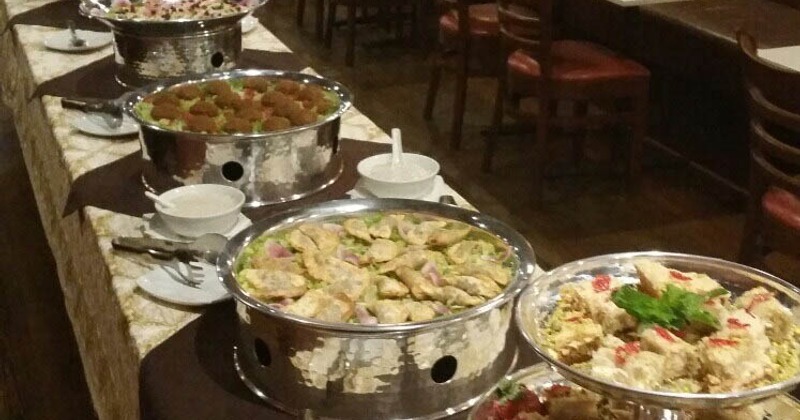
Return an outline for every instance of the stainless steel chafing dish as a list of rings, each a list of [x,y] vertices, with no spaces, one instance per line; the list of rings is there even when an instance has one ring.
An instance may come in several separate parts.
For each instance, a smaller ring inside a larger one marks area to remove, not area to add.
[[[267,70],[236,70],[199,77],[186,77],[151,85],[127,96],[123,105],[124,111],[140,124],[140,137],[144,162],[143,179],[149,189],[159,192],[181,185],[201,183],[214,183],[238,187],[246,194],[248,207],[295,200],[322,189],[334,182],[342,171],[342,163],[337,154],[340,117],[353,104],[350,92],[342,85],[322,77],[295,72]],[[134,108],[147,95],[185,83],[232,79],[247,76],[279,77],[305,84],[315,84],[336,95],[340,103],[338,108],[326,118],[312,124],[269,133],[245,134],[207,134],[169,130],[140,118]]]
[[[139,87],[158,80],[189,75],[194,75],[230,69],[234,67],[242,49],[242,35],[240,22],[245,16],[264,4],[268,0],[257,0],[254,6],[247,11],[220,17],[198,20],[185,19],[171,20],[145,20],[121,19],[104,16],[109,9],[113,0],[82,0],[79,6],[81,14],[90,18],[96,19],[110,27],[114,34],[115,56],[117,67],[116,80],[126,87]]]
[[[528,282],[534,271],[534,252],[520,234],[496,219],[477,213],[448,205],[410,200],[333,200],[332,201],[290,211],[261,221],[240,233],[229,242],[218,261],[218,274],[236,301],[239,325],[238,344],[235,350],[235,364],[241,378],[252,391],[268,402],[290,413],[311,412],[321,418],[357,419],[394,418],[440,418],[468,408],[514,366],[516,358],[515,332],[510,328],[513,300]],[[516,263],[515,276],[502,293],[481,305],[459,313],[425,322],[398,324],[370,325],[326,322],[285,313],[251,297],[241,289],[233,273],[242,251],[253,241],[265,233],[279,231],[305,221],[318,221],[350,215],[376,212],[406,212],[428,214],[460,221],[495,234],[510,246]]]

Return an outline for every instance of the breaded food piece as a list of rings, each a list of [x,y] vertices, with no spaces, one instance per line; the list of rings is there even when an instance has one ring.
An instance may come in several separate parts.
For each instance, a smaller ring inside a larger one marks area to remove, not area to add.
[[[145,101],[150,102],[154,105],[161,105],[170,104],[179,107],[181,104],[180,100],[177,95],[171,92],[164,91],[148,96]]]
[[[694,293],[703,294],[721,288],[721,285],[706,274],[686,272],[670,269],[663,265],[654,261],[644,260],[634,264],[640,279],[640,284],[639,289],[643,292],[655,297],[660,297],[662,293],[666,290],[667,285],[672,285]]]
[[[771,292],[762,287],[756,287],[742,294],[735,302],[735,307],[743,309],[761,320],[766,326],[766,332],[769,337],[776,341],[782,341],[790,337],[794,328],[794,324],[791,311],[780,303]]]
[[[323,115],[329,114],[335,110],[335,107],[333,103],[324,97],[314,100],[314,107],[317,111],[318,114]]]
[[[602,326],[605,334],[613,334],[620,331],[636,327],[636,320],[623,309],[619,307],[611,301],[611,293],[623,285],[620,281],[610,276],[600,275],[589,281],[568,284],[562,287],[561,294],[563,300],[568,307],[588,313],[593,320]]]
[[[291,98],[281,92],[275,91],[270,91],[263,94],[261,98],[261,102],[264,106],[268,106],[273,107],[278,104],[291,100]]]
[[[157,120],[166,119],[171,120],[180,119],[184,113],[181,109],[174,105],[170,103],[165,103],[154,106],[151,111],[151,115],[153,119]]]
[[[646,350],[642,350],[638,341],[624,342],[618,338],[608,334],[602,341],[601,347],[593,355],[590,363],[592,376],[597,378],[649,389],[657,389],[665,380],[664,376],[665,356]]]
[[[227,120],[223,126],[223,131],[233,134],[234,133],[251,133],[253,128],[252,123],[248,120],[236,117],[232,117],[227,119]]]
[[[557,354],[558,359],[565,363],[572,364],[588,361],[591,357],[592,352],[598,348],[603,337],[603,331],[602,327],[580,312],[567,312],[558,320],[553,322],[551,327],[556,331],[549,338],[553,348]]]
[[[695,348],[663,327],[657,326],[643,331],[640,336],[641,340],[641,349],[663,355],[665,357],[664,370],[664,375],[665,381],[683,376],[690,376],[694,377],[698,372],[700,368],[700,360]]]
[[[274,270],[252,269],[244,269],[239,274],[240,278],[252,285],[254,289],[251,293],[256,297],[267,300],[300,297],[307,291],[306,279],[302,276],[294,273]]]
[[[262,124],[263,131],[276,131],[291,128],[291,122],[287,118],[281,117],[273,116],[264,120]]]
[[[296,95],[303,87],[301,84],[291,80],[281,79],[276,83],[275,90],[286,94],[292,96]]]
[[[436,313],[431,306],[429,301],[428,304],[420,302],[414,301],[404,301],[404,303],[409,312],[409,317],[410,321],[415,322],[421,322],[433,319],[436,317]]]
[[[175,94],[179,98],[185,100],[191,100],[195,99],[200,98],[203,94],[202,90],[195,84],[184,85],[175,87],[171,89],[171,92]]]
[[[317,118],[316,114],[312,111],[306,110],[298,107],[287,116],[291,123],[296,126],[301,126],[311,124],[315,122]]]
[[[261,109],[253,108],[242,108],[237,110],[235,114],[236,117],[242,119],[252,122],[260,120],[264,117],[263,111]]]
[[[409,290],[407,286],[401,282],[391,277],[380,275],[378,275],[374,278],[377,289],[378,295],[383,298],[400,298],[409,294]]]
[[[216,117],[220,112],[219,108],[211,102],[201,100],[192,105],[189,112],[195,115],[205,115],[211,117]]]
[[[214,119],[208,116],[204,115],[199,115],[189,114],[185,120],[185,127],[188,131],[197,132],[214,133],[218,131],[217,125]]]
[[[323,89],[318,86],[314,85],[305,85],[304,88],[297,92],[296,99],[302,101],[315,101],[324,98],[324,93]]]
[[[238,109],[239,106],[241,106],[242,100],[239,95],[231,91],[220,93],[214,100],[214,104],[219,107],[225,109]]]
[[[252,89],[259,92],[266,92],[269,88],[271,83],[269,79],[264,77],[248,77],[243,80],[243,85],[245,88]]]
[[[228,82],[221,80],[215,80],[206,83],[203,87],[204,91],[208,94],[220,96],[226,93],[233,93],[230,85]]]
[[[300,112],[303,110],[302,106],[292,99],[288,99],[272,105],[274,115],[288,118],[295,113]]]
[[[747,337],[735,337],[716,334],[703,338],[698,346],[698,350],[703,369],[706,374],[705,382],[708,384],[709,392],[724,392],[744,389],[764,378],[767,373],[767,368],[770,364],[770,360],[766,353],[756,350],[753,340]]]

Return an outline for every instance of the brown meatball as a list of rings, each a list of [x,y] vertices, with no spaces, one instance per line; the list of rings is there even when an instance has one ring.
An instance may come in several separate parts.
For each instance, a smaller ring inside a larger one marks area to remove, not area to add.
[[[214,100],[214,104],[219,107],[225,109],[236,109],[240,104],[242,100],[236,93],[230,92],[226,92],[218,95]]]
[[[235,112],[235,116],[242,119],[249,121],[257,121],[263,118],[263,112],[261,109],[251,108],[243,108]]]
[[[314,102],[314,106],[318,114],[323,115],[328,114],[332,112],[336,109],[335,105],[330,101],[323,97],[315,101]]]
[[[233,117],[229,117],[225,123],[223,127],[223,131],[230,133],[251,133],[253,128],[252,123],[249,121],[241,118]]]
[[[160,105],[169,104],[173,105],[177,107],[181,105],[180,99],[173,93],[169,92],[160,92],[153,95],[148,96],[145,101],[153,103],[155,105]]]
[[[277,82],[275,89],[280,92],[293,96],[297,94],[301,89],[302,85],[296,82],[289,80],[282,79]]]
[[[288,117],[293,113],[298,112],[303,110],[302,106],[293,100],[289,99],[278,103],[273,106],[273,114],[277,116],[284,117]]]
[[[306,85],[302,90],[297,93],[297,99],[301,101],[315,101],[324,97],[323,89],[318,86],[312,85]]]
[[[166,103],[154,106],[151,111],[151,117],[156,120],[166,119],[170,120],[179,119],[183,115],[183,111],[179,108],[173,104]]]
[[[216,117],[220,111],[218,107],[212,103],[207,101],[199,101],[190,107],[190,113],[197,115],[205,115],[211,117]]]
[[[243,87],[255,90],[259,92],[264,92],[268,90],[270,86],[270,80],[264,77],[250,77],[244,79],[243,83]]]
[[[259,111],[264,109],[263,105],[257,101],[252,99],[245,99],[241,102],[241,106],[237,109],[243,109],[250,108],[259,110]]]
[[[273,116],[266,119],[262,122],[262,127],[264,131],[274,131],[286,129],[291,127],[291,122],[286,118]]]
[[[202,96],[203,94],[199,87],[194,84],[185,85],[176,87],[170,90],[181,99],[190,100],[198,98]]]
[[[216,123],[213,118],[209,117],[205,115],[197,115],[189,114],[186,118],[184,127],[189,131],[195,132],[199,132],[214,133],[218,131]]]
[[[312,123],[317,120],[317,114],[313,111],[307,110],[300,108],[292,112],[288,115],[288,119],[290,120],[293,125],[298,126],[307,125]]]
[[[263,94],[261,98],[261,103],[266,106],[273,106],[291,99],[283,93],[276,91],[270,91]]]
[[[220,96],[226,93],[232,93],[231,86],[226,81],[218,80],[207,82],[204,86],[204,91],[208,94]]]

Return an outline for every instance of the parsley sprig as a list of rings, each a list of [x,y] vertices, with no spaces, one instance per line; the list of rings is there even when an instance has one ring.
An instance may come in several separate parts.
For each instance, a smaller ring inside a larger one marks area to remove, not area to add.
[[[726,289],[719,288],[703,294],[693,293],[672,285],[667,285],[666,289],[658,299],[639,291],[634,285],[626,285],[612,293],[612,301],[619,307],[644,324],[656,324],[666,328],[679,330],[690,324],[719,329],[720,324],[717,318],[702,307],[705,302],[715,297],[721,296],[729,293]]]

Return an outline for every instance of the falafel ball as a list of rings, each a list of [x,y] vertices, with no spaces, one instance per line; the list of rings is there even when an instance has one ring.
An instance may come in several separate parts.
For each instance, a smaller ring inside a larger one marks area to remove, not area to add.
[[[288,117],[293,113],[303,110],[302,106],[293,100],[291,99],[287,99],[278,103],[273,106],[273,114],[280,117]]]
[[[189,112],[196,115],[205,115],[211,117],[215,117],[219,114],[220,110],[217,106],[210,102],[201,100],[191,106]]]
[[[318,86],[314,85],[306,85],[303,89],[299,91],[297,95],[297,99],[301,101],[315,101],[323,97],[324,93],[323,89]]]
[[[190,100],[198,98],[202,96],[203,94],[200,88],[195,84],[187,84],[189,85],[184,85],[173,88],[171,92],[181,99],[186,100]]]
[[[317,114],[313,111],[299,108],[296,110],[291,112],[288,116],[288,118],[293,125],[297,126],[301,126],[313,123],[317,120]]]
[[[184,126],[186,130],[194,132],[214,133],[218,131],[216,123],[214,119],[208,116],[204,115],[198,115],[190,114],[186,116],[186,117]]]
[[[150,102],[154,105],[160,105],[169,104],[173,105],[177,107],[181,104],[180,100],[174,93],[168,92],[160,92],[153,95],[150,95],[146,101]]]
[[[286,94],[292,96],[296,95],[301,89],[302,85],[294,81],[285,79],[280,79],[276,85],[275,90]]]
[[[204,86],[204,90],[207,94],[216,95],[218,96],[227,93],[233,93],[230,85],[228,82],[221,80],[208,81]]]
[[[261,103],[266,106],[274,106],[279,103],[292,99],[288,97],[288,96],[281,92],[275,91],[270,91],[263,94],[261,98]]]
[[[219,107],[225,109],[236,109],[242,101],[238,94],[231,91],[227,92],[224,92],[218,95],[214,100],[214,104]]]
[[[318,114],[323,115],[329,114],[335,110],[336,106],[332,102],[327,99],[323,97],[313,102]]]
[[[287,118],[281,117],[277,117],[273,116],[264,120],[262,124],[263,131],[274,131],[286,129],[291,127],[291,122]]]
[[[235,116],[237,117],[251,122],[259,120],[263,118],[263,110],[255,108],[243,108],[235,112]]]
[[[243,87],[255,90],[259,92],[264,92],[268,90],[270,86],[270,82],[268,78],[262,77],[249,77],[244,79],[243,83]]]
[[[250,133],[254,130],[251,122],[247,120],[241,118],[235,117],[229,117],[225,123],[223,127],[223,131],[233,134],[234,133]]]
[[[183,111],[179,108],[173,104],[169,103],[162,103],[164,104],[155,105],[152,109],[150,115],[155,120],[160,120],[165,119],[172,120],[179,119],[183,115]]]

